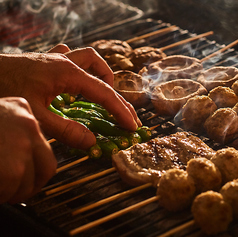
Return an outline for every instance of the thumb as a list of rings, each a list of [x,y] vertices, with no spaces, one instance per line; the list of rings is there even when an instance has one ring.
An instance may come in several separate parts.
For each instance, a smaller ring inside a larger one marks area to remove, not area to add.
[[[72,147],[80,149],[85,149],[85,150],[89,148],[96,143],[96,139],[93,133],[83,125],[75,121],[68,119],[66,119],[57,115],[45,108],[40,109],[42,110],[38,110],[36,117],[38,118],[41,127],[44,132],[45,133],[53,137],[57,140]]]

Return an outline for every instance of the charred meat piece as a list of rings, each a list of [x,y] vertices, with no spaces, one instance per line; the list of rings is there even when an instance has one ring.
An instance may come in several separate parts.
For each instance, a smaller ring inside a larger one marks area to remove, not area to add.
[[[177,133],[162,137],[153,139],[148,142],[134,145],[127,149],[119,152],[112,156],[112,161],[114,166],[123,180],[133,186],[139,185],[147,183],[151,183],[156,186],[161,176],[165,171],[169,169],[174,168],[186,169],[187,162],[191,159],[200,157],[204,157],[210,159],[215,153],[215,151],[205,144],[201,139],[186,132],[177,132]]]

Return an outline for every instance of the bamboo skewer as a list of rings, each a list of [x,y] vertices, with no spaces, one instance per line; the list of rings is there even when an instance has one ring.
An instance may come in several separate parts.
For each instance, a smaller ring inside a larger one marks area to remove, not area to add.
[[[49,144],[50,144],[56,141],[57,140],[53,138],[47,141]]]
[[[168,32],[173,31],[180,28],[176,27],[178,26],[173,25],[172,26],[165,28],[154,31],[140,36],[136,37],[126,40],[127,43],[132,43],[132,42],[147,38],[155,35]]]
[[[202,62],[203,62],[217,55],[218,54],[223,52],[226,51],[226,50],[231,48],[238,44],[238,40],[237,40],[233,42],[219,50],[211,54],[200,60]]]
[[[188,221],[189,222],[183,224],[168,231],[156,237],[168,237],[174,234],[175,234],[180,231],[186,228],[194,225],[195,223],[195,221],[193,220],[192,220]]]
[[[101,172],[95,174],[84,178],[79,180],[74,181],[70,183],[57,187],[50,190],[46,191],[45,192],[46,195],[50,195],[64,190],[72,188],[72,187],[88,181],[98,178],[102,176],[113,172],[117,170],[113,167],[111,168],[110,168]]]
[[[109,197],[94,203],[84,207],[76,210],[71,213],[74,216],[86,211],[90,210],[94,208],[98,207],[107,203],[115,200],[122,197],[132,194],[136,192],[147,188],[152,186],[152,184],[150,183],[148,183],[126,191],[120,193]]]
[[[89,156],[84,156],[86,157],[83,157],[67,164],[58,168],[57,169],[56,171],[57,173],[73,166],[89,159]]]
[[[211,31],[204,33],[193,37],[187,38],[187,39],[176,42],[167,46],[161,47],[160,50],[163,51],[164,51],[171,48],[178,46],[182,44],[188,43],[195,40],[211,35],[215,32],[212,31]]]
[[[103,223],[118,217],[129,212],[141,207],[142,207],[158,200],[158,197],[156,196],[150,198],[133,205],[130,206],[121,210],[111,214],[102,218],[84,225],[74,229],[70,231],[69,230],[69,235],[72,236],[76,235],[77,234],[87,230]]]

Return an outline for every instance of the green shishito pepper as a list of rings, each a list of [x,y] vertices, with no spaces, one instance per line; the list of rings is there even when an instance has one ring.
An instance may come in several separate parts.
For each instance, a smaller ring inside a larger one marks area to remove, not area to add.
[[[59,109],[63,108],[65,106],[65,102],[63,98],[59,95],[55,97],[51,103],[52,104],[54,108]]]
[[[71,148],[70,150],[70,154],[72,155],[83,156],[87,156],[88,154],[89,158],[96,159],[97,159],[101,158],[102,154],[102,151],[99,145],[97,144],[94,145],[87,151],[75,148]]]
[[[120,150],[123,150],[129,147],[129,141],[126,137],[122,136],[108,136],[108,138],[116,144]]]
[[[102,151],[103,156],[106,158],[111,158],[112,155],[117,153],[119,150],[118,146],[112,141],[106,137],[103,136],[99,134],[96,137],[97,144],[98,144]]]
[[[95,103],[82,101],[77,101],[75,102],[70,104],[71,109],[72,108],[76,107],[81,108],[90,109],[94,110],[103,115],[104,119],[105,119],[112,122],[116,123],[116,121],[112,114],[111,114],[105,109],[100,105]]]
[[[149,127],[145,126],[141,126],[143,127],[138,127],[136,131],[141,137],[142,138],[142,142],[146,142],[150,140],[152,135],[152,133]]]
[[[64,118],[69,118],[59,110],[55,108],[51,103],[48,108],[48,110],[49,110],[54,113]]]
[[[66,105],[69,105],[75,101],[75,96],[72,95],[68,93],[61,93],[60,95],[63,99]]]
[[[62,113],[66,115],[67,117],[74,118],[83,118],[90,119],[92,117],[97,117],[102,118],[103,116],[99,113],[96,111],[95,110],[82,108],[75,107],[73,108],[68,108],[70,109],[65,108],[61,108]]]
[[[122,136],[127,138],[129,142],[129,146],[133,145],[137,143],[141,143],[142,141],[141,137],[140,136],[137,132],[130,132],[118,127],[116,124],[115,126],[115,124],[103,119],[95,117],[93,117],[89,120],[91,120],[94,130],[98,133],[103,135],[104,136],[108,137],[109,136]]]
[[[103,152],[100,146],[98,145],[100,144],[96,144],[90,148],[88,153],[90,158],[97,159],[101,158],[101,157],[103,153]]]

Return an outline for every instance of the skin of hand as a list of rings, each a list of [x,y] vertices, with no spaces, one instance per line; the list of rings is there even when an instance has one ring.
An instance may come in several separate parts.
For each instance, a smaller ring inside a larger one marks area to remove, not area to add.
[[[0,97],[12,96],[25,98],[30,105],[34,115],[39,122],[40,126],[45,133],[64,143],[76,148],[87,149],[96,143],[95,135],[84,126],[74,121],[62,118],[46,109],[54,98],[61,93],[81,94],[90,101],[100,104],[113,114],[121,126],[132,131],[136,130],[137,126],[142,126],[132,105],[126,101],[118,94],[113,89],[113,73],[106,63],[93,48],[87,48],[77,49],[72,51],[65,45],[58,45],[52,49],[47,53],[26,53],[20,54],[0,55],[0,63],[1,71],[0,80],[1,84],[0,91]]]
[[[41,132],[38,122],[32,112],[29,104],[25,99],[17,97],[0,98],[0,135],[0,203],[8,202],[10,203],[14,203],[22,201],[39,192],[41,189],[55,173],[57,165],[57,162],[50,146]]]

